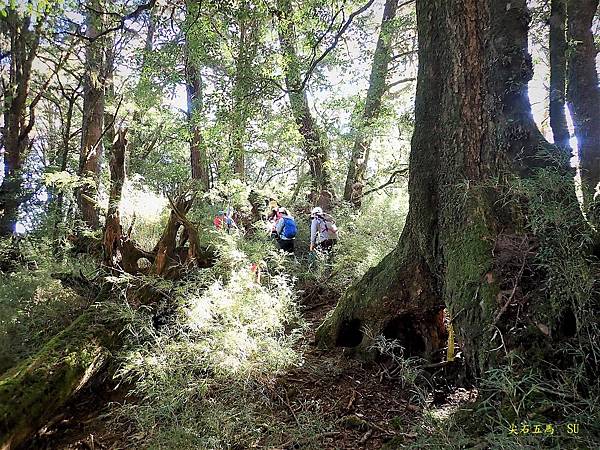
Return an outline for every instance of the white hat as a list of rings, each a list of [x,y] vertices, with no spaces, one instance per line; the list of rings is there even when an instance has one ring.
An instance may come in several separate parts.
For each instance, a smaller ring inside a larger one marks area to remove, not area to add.
[[[316,215],[323,214],[323,211],[321,207],[314,207],[311,211],[311,215]]]

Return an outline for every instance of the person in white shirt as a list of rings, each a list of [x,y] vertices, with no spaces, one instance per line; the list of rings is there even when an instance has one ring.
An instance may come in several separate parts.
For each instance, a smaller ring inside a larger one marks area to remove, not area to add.
[[[333,246],[337,241],[338,237],[337,228],[332,216],[323,212],[322,208],[316,207],[311,210],[311,226],[310,249],[311,252],[317,248],[324,252],[330,252]]]

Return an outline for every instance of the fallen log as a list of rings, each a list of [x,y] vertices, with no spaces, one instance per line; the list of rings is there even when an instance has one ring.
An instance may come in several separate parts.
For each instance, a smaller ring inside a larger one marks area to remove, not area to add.
[[[126,326],[123,320],[103,317],[101,310],[90,309],[47,343],[38,353],[7,372],[0,379],[0,450],[9,450],[19,446],[60,412],[66,402],[107,365],[112,352],[120,347],[121,340],[119,332]],[[183,192],[174,200],[169,197],[172,210],[169,220],[161,237],[154,249],[149,252],[139,249],[122,229],[118,209],[124,176],[125,131],[119,131],[119,136],[114,145],[111,163],[111,191],[109,209],[102,242],[104,270],[110,274],[130,273],[135,274],[141,272],[168,279],[178,279],[190,269],[213,266],[215,258],[214,249],[200,246],[198,232],[186,216],[194,200],[194,196]],[[52,274],[64,284],[87,296],[93,296],[97,299],[110,296],[111,282],[100,276],[101,284],[95,279],[90,280],[81,273],[79,275],[69,274]],[[132,292],[127,297],[131,306],[135,308],[145,305],[155,308],[165,296],[147,283],[133,283],[130,288]],[[146,271],[142,271],[137,262],[142,258],[147,258],[151,264]],[[179,242],[179,228],[183,228]]]
[[[103,319],[99,311],[85,312],[67,328],[52,339],[36,354],[5,373],[0,379],[0,449],[7,450],[15,448],[24,442],[34,433],[48,422],[62,409],[69,398],[76,393],[96,374],[107,364],[112,350],[119,346],[120,340],[118,332],[122,329],[123,323]]]

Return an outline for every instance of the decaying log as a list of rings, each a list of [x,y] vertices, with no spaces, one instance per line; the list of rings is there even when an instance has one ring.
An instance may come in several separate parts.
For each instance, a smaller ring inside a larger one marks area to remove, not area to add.
[[[138,247],[130,238],[130,233],[124,234],[120,219],[119,208],[125,176],[126,130],[119,130],[117,137],[112,147],[110,163],[111,182],[108,211],[104,231],[103,243],[104,255],[103,262],[108,269],[133,274],[149,272],[139,266],[139,260],[145,258],[151,263],[149,273],[172,279],[176,278],[181,274],[181,270],[191,265],[202,267],[208,267],[213,264],[214,254],[210,249],[202,249],[199,244],[197,228],[187,219],[186,214],[192,206],[195,196],[191,196],[186,193],[179,194],[175,200],[168,198],[172,209],[169,220],[161,237],[153,251],[149,252]],[[183,229],[179,243],[177,243],[178,232],[182,225]]]
[[[70,398],[104,367],[111,354],[120,344],[119,333],[125,325],[122,321],[104,319],[98,309],[90,309],[45,345],[38,353],[7,372],[0,379],[0,450],[15,448],[20,445],[55,416]],[[215,256],[213,248],[201,247],[197,229],[186,216],[196,196],[185,193],[177,195],[175,200],[168,197],[172,211],[162,236],[153,250],[149,252],[141,249],[123,231],[120,221],[118,206],[125,177],[124,158],[126,146],[125,131],[120,130],[113,146],[110,164],[111,174],[111,185],[109,205],[103,239],[103,260],[105,268],[114,273],[126,272],[132,274],[142,272],[137,262],[142,258],[146,258],[153,264],[145,271],[150,274],[174,280],[193,267],[210,267],[214,262]],[[64,284],[87,296],[103,297],[111,287],[111,282],[99,283],[80,274],[53,274]],[[139,286],[131,286],[130,304],[134,307],[159,305],[165,294],[149,287],[146,282]]]
[[[125,167],[125,154],[127,146],[126,129],[120,129],[112,146],[109,165],[111,177],[109,200],[102,245],[103,249],[103,262],[107,269],[126,272],[132,274],[143,272],[137,263],[140,259],[145,258],[152,262],[154,255],[140,248],[130,239],[131,229],[124,235],[121,223],[119,209],[126,172]]]
[[[186,217],[195,199],[195,195],[180,194],[174,201],[170,196],[171,213],[165,229],[152,253],[155,255],[151,269],[151,273],[169,279],[174,279],[179,277],[183,271],[190,267],[196,266],[202,268],[213,266],[215,256],[212,248],[204,248],[200,246],[197,229]],[[181,226],[183,229],[179,245],[177,239]],[[183,245],[187,242],[187,246]]]
[[[103,368],[109,359],[111,351],[119,345],[119,330],[123,327],[117,322],[103,320],[98,311],[91,311],[83,314],[67,328],[52,339],[35,355],[5,373],[0,380],[0,449],[5,450],[16,448],[57,414],[71,396],[79,391],[89,380]]]

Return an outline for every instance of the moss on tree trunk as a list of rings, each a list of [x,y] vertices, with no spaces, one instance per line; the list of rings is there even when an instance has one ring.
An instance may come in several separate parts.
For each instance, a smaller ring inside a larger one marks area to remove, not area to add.
[[[376,334],[399,339],[417,353],[430,354],[444,345],[444,327],[439,314],[445,307],[452,321],[470,373],[477,375],[496,363],[498,353],[490,351],[498,346],[497,333],[509,329],[506,312],[507,306],[526,299],[532,311],[546,302],[545,294],[531,289],[531,298],[522,280],[536,237],[528,222],[528,200],[514,195],[511,185],[516,180],[527,180],[543,167],[551,167],[568,175],[567,158],[544,140],[533,120],[527,93],[527,84],[533,73],[527,46],[529,14],[525,1],[434,0],[416,3],[419,37],[419,68],[416,102],[416,121],[412,144],[409,185],[410,205],[405,227],[397,247],[343,296],[336,308],[320,327],[317,336],[321,343],[351,346],[367,350]],[[561,197],[570,208],[577,205],[572,183],[561,185]],[[522,339],[503,343],[506,352],[521,345]]]
[[[86,384],[86,382],[98,372],[108,360],[111,350],[117,346],[119,341],[118,331],[121,329],[118,322],[104,321],[98,312],[89,312],[82,315],[67,328],[47,343],[38,353],[7,372],[0,380],[0,448],[5,449],[15,448],[52,418],[64,405],[69,398]]]

